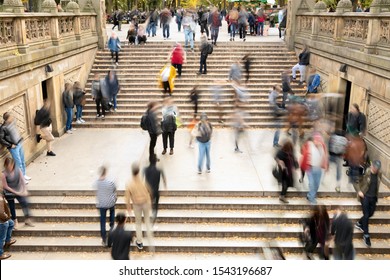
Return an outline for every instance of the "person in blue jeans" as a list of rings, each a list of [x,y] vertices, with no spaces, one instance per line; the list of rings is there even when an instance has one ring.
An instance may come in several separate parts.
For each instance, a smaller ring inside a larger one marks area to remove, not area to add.
[[[23,145],[23,139],[20,134],[16,124],[16,121],[11,113],[7,112],[3,114],[4,123],[0,126],[0,143],[9,150],[10,153],[17,166],[19,167],[27,183],[32,178],[26,175],[26,168]]]
[[[105,83],[107,87],[109,99],[113,106],[113,110],[116,111],[117,111],[117,96],[119,92],[120,88],[119,82],[116,74],[114,70],[110,70],[105,78]]]
[[[107,167],[103,166],[99,168],[99,178],[95,181],[94,185],[94,189],[96,189],[97,202],[96,206],[99,210],[100,216],[100,230],[102,241],[102,246],[107,246],[106,221],[106,216],[108,210],[109,212],[109,221],[110,229],[114,228],[115,212],[115,204],[117,200],[117,194],[116,192],[117,188],[115,182],[112,180],[107,178]]]
[[[11,257],[11,255],[9,254],[4,253],[4,250],[7,250],[10,246],[16,242],[16,240],[11,238],[14,227],[14,223],[12,219],[11,220],[11,216],[7,201],[2,194],[0,197],[0,253],[0,260],[3,260]],[[1,193],[3,189],[0,189]]]
[[[201,174],[204,160],[205,156],[206,158],[206,173],[210,173],[211,169],[210,160],[210,149],[211,143],[212,127],[208,120],[206,113],[202,113],[201,118],[200,116],[200,121],[194,128],[197,136],[196,137],[199,147],[198,170],[198,174]]]
[[[65,132],[69,134],[72,134],[74,129],[72,128],[73,112],[74,104],[73,99],[73,92],[72,85],[69,83],[65,83],[65,89],[62,97],[67,119],[66,122]]]
[[[85,123],[85,120],[82,119],[83,108],[83,104],[85,104],[85,92],[81,87],[81,86],[80,82],[76,81],[73,86],[73,97],[74,105],[76,105],[76,123],[81,124]]]

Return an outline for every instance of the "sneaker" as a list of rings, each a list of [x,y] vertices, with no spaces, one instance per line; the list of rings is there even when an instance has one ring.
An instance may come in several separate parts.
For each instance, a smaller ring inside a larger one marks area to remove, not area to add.
[[[107,242],[103,240],[102,241],[101,243],[103,247],[107,247]]]
[[[289,201],[285,198],[286,197],[281,195],[279,198],[279,200],[283,202],[284,203],[289,203]]]
[[[101,119],[105,119],[105,115],[101,115]]]
[[[362,224],[358,221],[357,223],[356,221],[355,228],[356,228],[362,232],[364,232],[363,227],[362,229]]]
[[[143,248],[143,243],[142,242],[140,243],[136,241],[136,245],[139,250],[142,250]]]
[[[202,170],[201,172],[199,169],[198,174],[202,174]]]
[[[2,253],[4,254],[0,255],[0,260],[4,260],[9,258],[12,256],[9,254]]]
[[[363,238],[364,241],[366,246],[371,247],[371,245],[370,236],[368,235],[364,235]]]
[[[97,113],[96,118],[100,118],[101,116],[102,115],[98,114]]]
[[[28,181],[32,179],[30,176],[25,175],[24,178],[27,182]]]
[[[76,131],[78,129],[74,128],[71,128],[71,131]]]
[[[336,192],[340,193],[340,187],[338,185],[335,189]]]
[[[4,246],[4,250],[6,250],[12,245],[15,243],[16,243],[16,239],[12,239],[8,242],[5,242]]]
[[[41,140],[42,139],[40,134],[36,134],[36,140],[38,144]]]
[[[172,149],[170,149],[170,153],[168,154],[173,155],[174,154],[174,150]]]
[[[167,151],[166,150],[165,148],[162,152],[162,155],[165,155]]]
[[[206,172],[209,173],[212,171],[209,169],[208,168]]]
[[[82,124],[82,123],[79,119],[75,122],[78,124]]]
[[[32,220],[28,219],[25,221],[25,225],[31,227],[35,227],[35,225],[30,221]]]
[[[242,151],[237,148],[236,147],[234,151],[238,153],[244,153]]]
[[[80,117],[80,121],[83,123],[87,122],[81,118]]]
[[[47,156],[56,156],[56,154],[52,151],[48,151],[47,154]]]
[[[66,133],[68,134],[72,134],[74,133],[70,130],[67,130]]]
[[[194,145],[192,143],[191,145],[190,143],[189,148],[194,149]]]

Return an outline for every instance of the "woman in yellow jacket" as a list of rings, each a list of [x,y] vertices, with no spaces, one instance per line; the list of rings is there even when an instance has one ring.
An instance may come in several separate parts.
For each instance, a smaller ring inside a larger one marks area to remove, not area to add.
[[[165,65],[160,71],[158,79],[160,79],[158,81],[159,87],[163,89],[163,94],[166,94],[168,91],[168,93],[171,97],[174,87],[174,80],[176,76],[176,68],[171,65]]]

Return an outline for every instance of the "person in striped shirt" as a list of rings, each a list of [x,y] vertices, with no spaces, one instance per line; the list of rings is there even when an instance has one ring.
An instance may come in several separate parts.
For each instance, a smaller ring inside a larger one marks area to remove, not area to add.
[[[115,214],[115,204],[117,200],[117,195],[116,191],[117,189],[116,185],[114,181],[106,177],[107,173],[107,167],[101,166],[99,169],[99,178],[95,181],[94,186],[96,190],[97,203],[96,206],[98,208],[100,215],[100,230],[102,241],[103,246],[106,246],[107,237],[106,230],[106,218],[107,210],[109,210],[109,214],[110,220],[109,224],[111,230],[114,226]]]

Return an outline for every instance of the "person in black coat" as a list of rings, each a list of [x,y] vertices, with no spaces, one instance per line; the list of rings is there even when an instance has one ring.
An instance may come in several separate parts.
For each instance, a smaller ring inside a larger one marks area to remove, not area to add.
[[[352,222],[348,217],[346,213],[342,212],[341,208],[338,207],[334,216],[332,220],[331,230],[331,234],[334,239],[334,243],[335,245],[333,249],[333,255],[335,260],[353,260],[355,255],[353,243],[353,235],[354,231]]]
[[[130,247],[131,242],[133,238],[133,234],[129,231],[125,230],[126,217],[124,213],[118,213],[116,216],[117,226],[109,233],[108,242],[108,247],[111,248],[111,255],[114,260],[128,260],[130,259],[129,255]]]

